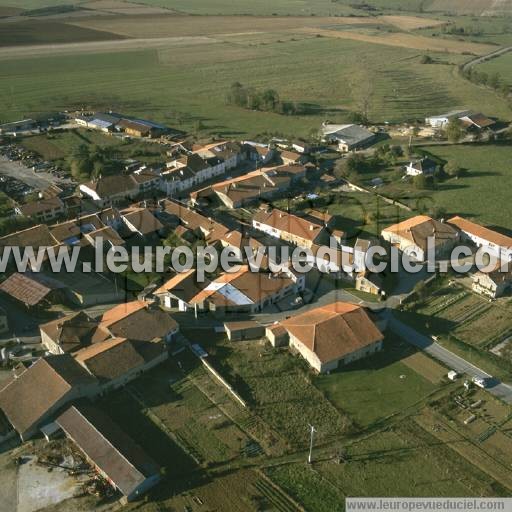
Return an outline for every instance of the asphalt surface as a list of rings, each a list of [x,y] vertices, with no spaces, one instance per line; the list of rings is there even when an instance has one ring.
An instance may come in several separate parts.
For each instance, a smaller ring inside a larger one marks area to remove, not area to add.
[[[6,157],[0,156],[0,174],[12,177],[36,189],[44,189],[53,183],[58,181],[50,174],[41,172],[37,173],[28,168],[19,161],[9,161]]]

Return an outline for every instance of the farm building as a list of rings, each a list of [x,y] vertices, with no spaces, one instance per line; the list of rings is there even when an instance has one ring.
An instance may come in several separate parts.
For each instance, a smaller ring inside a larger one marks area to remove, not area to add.
[[[63,430],[65,434],[83,453],[91,465],[116,489],[122,493],[126,501],[131,501],[137,499],[158,483],[161,479],[159,467],[132,438],[125,433],[107,416],[96,408],[88,404],[81,404],[72,406],[57,418],[56,423]]]
[[[285,329],[289,336],[289,345],[292,350],[298,352],[310,365],[314,369],[320,373],[331,371],[363,358],[369,356],[382,349],[383,335],[370,318],[365,309],[357,305],[340,302],[336,302],[328,305],[319,307],[289,318],[280,323]]]
[[[367,147],[375,143],[376,137],[374,133],[361,126],[353,124],[340,125],[328,124],[324,123],[321,129],[323,140],[330,143],[336,143],[338,146],[338,150],[342,152],[347,152]]]
[[[442,128],[449,123],[450,119],[460,119],[460,118],[470,114],[470,111],[464,110],[455,110],[447,113],[432,116],[425,118],[425,124],[434,128]]]
[[[37,433],[38,429],[52,420],[53,415],[57,414],[61,408],[71,401],[83,397],[92,397],[99,392],[98,384],[95,378],[91,375],[69,355],[65,354],[48,356],[40,359],[27,369],[23,369],[20,374],[0,391],[0,408],[6,416],[23,441],[28,439]]]
[[[24,272],[26,273],[15,273],[10,276],[0,284],[0,291],[19,302],[27,307],[43,306],[47,304],[67,303],[73,300],[68,288],[61,282],[39,273]]]
[[[229,340],[232,341],[236,341],[250,339],[256,339],[264,336],[265,332],[265,328],[256,322],[249,320],[247,321],[243,321],[225,322],[224,325],[225,331]]]

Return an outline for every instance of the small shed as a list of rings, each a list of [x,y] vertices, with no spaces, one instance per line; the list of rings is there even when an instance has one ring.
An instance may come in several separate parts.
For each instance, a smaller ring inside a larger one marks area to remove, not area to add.
[[[229,340],[232,341],[237,341],[249,339],[254,339],[263,337],[265,334],[265,328],[256,322],[251,320],[247,321],[224,322],[225,331]]]
[[[447,376],[450,381],[455,381],[457,379],[458,375],[459,374],[455,371],[452,370],[448,372]]]
[[[266,337],[274,347],[279,347],[288,345],[289,338],[288,333],[284,327],[280,324],[276,322],[266,328]]]

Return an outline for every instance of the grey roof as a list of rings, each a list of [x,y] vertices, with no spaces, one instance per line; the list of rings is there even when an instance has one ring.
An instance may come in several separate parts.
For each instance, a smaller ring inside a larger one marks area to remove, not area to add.
[[[361,126],[352,124],[354,125],[348,125],[342,126],[338,129],[332,132],[328,130],[329,125],[325,126],[324,132],[326,136],[332,140],[336,140],[350,145],[357,144],[361,143],[370,138],[374,136],[374,134],[365,128]]]
[[[147,478],[159,476],[159,467],[134,440],[125,433],[109,417],[93,406],[81,404],[82,405],[69,407],[56,421],[66,434],[102,472],[104,472],[120,491],[126,496],[131,496]]]

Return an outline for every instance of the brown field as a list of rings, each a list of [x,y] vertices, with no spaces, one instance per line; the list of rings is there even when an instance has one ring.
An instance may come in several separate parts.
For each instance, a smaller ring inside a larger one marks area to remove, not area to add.
[[[401,362],[408,366],[426,379],[435,384],[439,383],[442,380],[446,373],[445,368],[421,352],[417,352],[401,360]]]
[[[0,46],[15,46],[41,44],[49,44],[76,43],[92,41],[102,41],[119,40],[124,39],[124,36],[111,33],[107,31],[101,31],[85,27],[79,27],[55,21],[28,20],[19,22],[5,22],[1,24],[0,33]]]
[[[377,35],[372,35],[354,32],[355,31],[342,31],[318,29],[307,27],[301,30],[305,32],[319,34],[326,37],[348,39],[378,44],[409,48],[425,51],[430,51],[448,53],[483,55],[491,52],[497,48],[490,45],[443,39],[426,37],[403,33],[396,33]]]
[[[137,4],[120,0],[94,0],[92,1],[81,4],[81,7],[94,10],[123,15],[151,15],[168,14],[172,10],[161,7]]]
[[[158,17],[152,16],[124,17],[92,18],[73,21],[74,25],[82,27],[113,32],[127,37],[142,38],[148,38],[226,34],[239,34],[249,32],[273,32],[299,30],[308,27],[325,27],[366,24],[375,25],[375,18],[363,17],[291,17],[221,16],[183,16],[167,15]]]
[[[443,21],[430,18],[426,18],[413,16],[385,15],[378,18],[379,21],[382,20],[403,30],[414,30],[422,28],[428,28],[440,26],[447,23]]]

